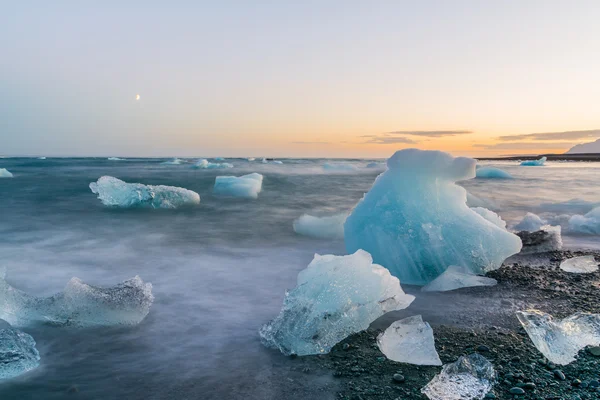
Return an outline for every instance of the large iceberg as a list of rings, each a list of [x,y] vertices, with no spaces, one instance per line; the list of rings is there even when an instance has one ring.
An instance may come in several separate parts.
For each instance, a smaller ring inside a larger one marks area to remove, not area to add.
[[[547,157],[543,157],[537,160],[528,160],[521,162],[520,166],[544,166],[546,161],[547,161]]]
[[[360,250],[353,254],[345,256],[316,255],[307,268],[299,273],[297,280],[297,286],[286,294],[281,312],[276,318],[261,328],[260,333],[263,342],[266,346],[278,349],[285,354],[307,355],[328,353],[335,344],[352,334],[364,330],[376,319],[387,312],[407,308],[415,298],[404,293],[397,278],[391,275],[387,269],[372,263],[372,258],[367,252]]]
[[[293,221],[293,228],[296,233],[305,236],[322,239],[340,239],[344,237],[344,223],[347,217],[348,213],[342,213],[331,216],[319,217],[306,214]]]
[[[95,287],[87,284],[75,277],[70,280],[63,291],[47,298],[40,298],[29,295],[13,287],[7,283],[3,272],[0,276],[0,317],[14,326],[28,326],[43,323],[62,326],[77,326],[81,327],[94,326],[123,325],[135,325],[142,321],[148,313],[153,302],[152,287],[151,283],[144,283],[139,276],[132,278],[112,287],[106,288]]]
[[[263,175],[256,173],[252,173],[238,177],[232,176],[216,176],[213,192],[217,195],[256,199],[262,188]]]
[[[220,169],[233,168],[233,165],[229,163],[212,163],[205,159],[200,159],[191,167],[198,169]]]
[[[361,248],[371,253],[375,262],[386,267],[405,284],[425,285],[437,277],[450,265],[463,265],[476,275],[499,268],[506,258],[521,251],[521,241],[517,236],[489,221],[467,206],[467,191],[454,183],[459,180],[472,179],[475,175],[475,160],[463,157],[455,158],[444,152],[409,149],[396,152],[387,162],[388,169],[378,177],[370,190],[357,205],[345,222],[344,229],[345,244],[349,254]]]
[[[432,329],[428,323],[423,321],[421,315],[417,315],[393,322],[377,339],[377,343],[380,350],[387,358],[394,361],[417,365],[443,365],[435,348],[435,343]]]
[[[433,292],[437,291],[439,292],[455,290],[460,288],[482,286],[494,286],[498,283],[495,279],[474,275],[464,268],[457,266],[450,266],[444,272],[431,282],[422,288],[421,290],[425,292]]]
[[[182,206],[200,204],[200,198],[198,193],[183,188],[159,185],[156,186],[137,183],[128,183],[110,176],[103,176],[96,182],[92,182],[89,186],[92,192],[98,195],[98,197],[104,205],[114,207],[128,208],[133,207],[144,207],[173,209]]]
[[[483,399],[492,388],[496,378],[496,374],[493,365],[484,357],[476,353],[465,356],[461,356],[456,362],[444,365],[441,372],[432,379],[421,391],[424,394],[431,400],[462,400]]]
[[[27,334],[11,327],[6,321],[0,320],[0,380],[12,378],[34,369],[39,366],[40,356],[35,346],[36,344],[33,338]]]
[[[553,320],[551,315],[535,310],[529,310],[522,312],[517,312],[517,316],[536,348],[550,361],[556,364],[566,365],[574,361],[579,351],[587,346],[600,346],[600,314],[576,313],[561,320]]]
[[[516,234],[521,238],[523,246],[520,254],[532,254],[548,252],[562,249],[563,242],[562,244],[561,225],[554,226],[544,225],[539,230],[533,232],[521,231]]]
[[[589,256],[581,256],[568,259],[561,262],[560,267],[561,270],[572,273],[592,273],[598,271],[598,266],[599,262],[595,260],[595,256],[591,255]]]
[[[596,207],[586,214],[584,215],[573,215],[569,220],[569,230],[574,233],[593,235],[600,235],[600,207]]]
[[[13,174],[11,172],[4,168],[0,168],[0,178],[12,178],[13,176]]]
[[[511,179],[514,177],[507,172],[498,168],[485,166],[476,169],[476,177],[484,179]]]
[[[528,212],[520,222],[515,226],[514,225],[514,230],[519,231],[523,231],[534,232],[540,230],[542,226],[546,225],[546,221],[542,220],[539,216],[533,213]]]

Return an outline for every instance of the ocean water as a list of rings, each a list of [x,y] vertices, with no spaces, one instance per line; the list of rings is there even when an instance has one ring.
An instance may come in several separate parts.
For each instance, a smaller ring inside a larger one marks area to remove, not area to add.
[[[335,398],[335,382],[328,376],[298,371],[298,361],[261,346],[257,330],[279,312],[285,290],[294,287],[297,273],[311,261],[314,253],[345,254],[343,240],[312,239],[295,235],[291,222],[304,213],[323,215],[351,210],[382,169],[365,168],[371,160],[342,160],[357,168],[322,168],[325,163],[337,163],[341,160],[283,160],[283,166],[231,158],[235,168],[224,170],[195,170],[190,164],[162,165],[159,159],[134,159],[123,161],[88,158],[47,159],[4,158],[0,165],[15,174],[13,179],[0,179],[0,267],[5,267],[9,283],[34,295],[45,296],[60,291],[73,275],[92,285],[109,286],[137,275],[154,285],[155,302],[147,318],[136,327],[80,329],[40,326],[25,330],[36,339],[42,366],[26,375],[0,383],[0,399],[256,399]],[[515,180],[474,179],[461,184],[495,210],[512,226],[529,210],[563,222],[569,214],[586,212],[600,201],[600,163],[549,163],[544,167],[520,167],[514,162],[483,162],[511,172]],[[200,193],[200,206],[175,210],[106,209],[87,186],[105,174],[131,182],[180,186]],[[211,193],[216,175],[240,175],[256,171],[264,175],[263,189],[257,200],[215,198]],[[566,235],[564,239],[568,247],[599,248],[598,238]],[[563,203],[576,198],[583,201]]]

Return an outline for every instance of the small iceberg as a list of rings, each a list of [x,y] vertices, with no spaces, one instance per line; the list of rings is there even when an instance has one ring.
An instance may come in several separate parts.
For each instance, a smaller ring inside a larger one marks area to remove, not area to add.
[[[284,162],[277,160],[272,161],[273,165],[274,164],[282,165],[283,163]]]
[[[138,207],[144,207],[174,209],[183,206],[200,204],[200,198],[198,193],[183,188],[160,185],[156,186],[137,183],[128,183],[113,177],[107,176],[103,176],[96,182],[92,182],[89,186],[92,192],[98,195],[98,197],[105,206],[125,208]]]
[[[322,239],[342,239],[344,236],[344,223],[347,217],[348,213],[343,213],[331,216],[319,217],[305,214],[293,222],[293,228],[296,233],[305,236]]]
[[[466,205],[467,192],[455,182],[475,178],[475,160],[463,157],[456,158],[444,152],[408,149],[396,152],[387,162],[388,169],[377,178],[372,187],[358,203],[344,224],[344,235],[346,248],[349,253],[362,249],[372,254],[374,262],[385,266],[404,283],[423,286],[435,279],[451,265],[462,265],[477,275],[499,268],[505,259],[521,250],[521,239],[502,227],[497,216],[491,222]],[[492,216],[487,209],[483,214]]]
[[[39,160],[45,160],[48,158],[44,156],[36,158]]]
[[[580,234],[591,235],[600,235],[600,207],[596,207],[586,214],[584,215],[573,215],[569,220],[568,225],[571,232]]]
[[[397,278],[390,275],[389,271],[383,267],[372,263],[372,258],[367,252],[360,250],[351,255],[343,256],[326,255],[322,256],[317,254],[307,268],[299,273],[296,287],[285,294],[282,310],[278,316],[259,330],[263,345],[280,350],[284,354],[308,355],[328,353],[334,345],[354,333],[364,330],[376,319],[388,312],[407,308],[415,298],[404,293]]]
[[[560,265],[560,269],[567,272],[574,273],[592,273],[598,271],[598,261],[596,261],[594,256],[580,256],[564,260]]]
[[[179,165],[185,162],[184,160],[176,158],[174,158],[171,160],[160,163],[163,165]]]
[[[520,166],[544,166],[546,161],[547,161],[547,157],[543,157],[538,160],[528,160],[521,162]]]
[[[246,160],[249,162],[255,161],[255,158],[253,157],[248,157]]]
[[[13,176],[13,174],[6,169],[4,168],[0,168],[0,178],[12,178]]]
[[[101,288],[89,285],[76,278],[70,280],[63,291],[52,296],[44,298],[40,298],[29,295],[13,287],[6,282],[4,272],[0,276],[0,317],[14,326],[27,326],[46,323],[54,325],[86,327],[90,326],[133,325],[140,323],[147,315],[153,302],[152,287],[151,283],[144,283],[138,275],[113,287]]]
[[[421,315],[415,316],[396,321],[381,334],[377,337],[377,343],[380,350],[387,358],[393,361],[417,365],[435,365],[440,366],[442,363],[435,348],[435,343],[432,329],[428,323],[423,321]]]
[[[191,167],[198,169],[224,169],[231,168],[235,167],[232,164],[228,163],[212,163],[205,159],[200,159]]]
[[[252,173],[238,177],[234,176],[216,176],[213,192],[215,195],[226,196],[255,199],[257,198],[262,189],[263,175],[256,173]]]
[[[550,361],[556,364],[567,365],[574,361],[579,351],[587,346],[600,346],[600,314],[577,313],[560,320],[553,320],[552,316],[537,310],[529,310],[517,313],[517,317],[537,349]]]
[[[547,224],[546,221],[542,220],[539,216],[533,213],[528,212],[525,216],[514,228],[515,231],[524,231],[531,232],[540,231],[541,227]]]
[[[563,244],[560,225],[555,226],[543,225],[540,230],[533,232],[521,231],[516,234],[521,238],[523,245],[521,252],[521,254],[533,254],[549,252],[561,249]]]
[[[215,157],[214,160],[217,161],[225,161],[225,158],[221,157]]]
[[[322,166],[324,170],[330,172],[353,172],[357,170],[357,168],[355,165],[347,163],[326,163]]]
[[[482,166],[476,170],[476,178],[485,179],[513,179],[512,175],[505,171],[499,168]]]
[[[421,289],[424,292],[439,292],[450,291],[466,287],[487,286],[494,286],[498,283],[495,279],[474,275],[467,269],[457,266],[450,266],[439,276]]]
[[[28,334],[13,328],[6,321],[0,320],[0,380],[13,378],[38,367],[40,358],[34,339]]]
[[[425,395],[431,400],[462,400],[483,399],[487,393],[491,390],[496,379],[496,374],[493,365],[484,357],[476,353],[465,356],[461,356],[456,362],[444,365],[441,372],[432,379],[420,392]]]
[[[111,157],[107,158],[107,160],[112,161],[123,161],[127,160],[122,158],[116,157]]]

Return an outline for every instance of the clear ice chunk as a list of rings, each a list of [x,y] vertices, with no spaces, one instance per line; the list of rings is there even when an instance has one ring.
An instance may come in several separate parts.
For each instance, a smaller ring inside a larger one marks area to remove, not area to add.
[[[197,193],[187,189],[177,187],[158,185],[156,186],[137,183],[128,183],[110,176],[103,176],[96,182],[90,183],[89,187],[94,194],[97,194],[102,203],[107,206],[124,208],[137,207],[163,208],[172,209],[188,205],[195,205],[200,203],[200,197]]]
[[[233,168],[233,164],[227,163],[226,162],[220,163],[212,163],[205,159],[200,159],[191,167],[198,169],[222,169]]]
[[[215,195],[245,198],[256,199],[262,188],[263,175],[256,173],[252,173],[238,177],[232,176],[216,176],[213,192]]]
[[[456,158],[444,152],[409,149],[396,152],[388,161],[388,169],[377,178],[369,191],[357,205],[345,222],[344,233],[346,248],[349,253],[361,248],[371,253],[375,262],[386,267],[405,284],[425,285],[437,277],[450,265],[461,265],[470,269],[473,274],[480,274],[499,268],[505,259],[521,250],[521,240],[515,235],[487,220],[466,205],[467,193],[465,189],[457,185],[457,181],[470,179],[475,176],[475,160],[463,157]]]
[[[533,213],[528,212],[524,217],[514,228],[515,231],[521,231],[534,232],[540,230],[542,226],[546,225],[546,222],[537,215]]]
[[[0,168],[0,178],[12,178],[13,176],[13,174],[11,172],[4,168]]]
[[[415,298],[404,293],[397,278],[391,275],[387,269],[373,263],[369,253],[360,250],[353,254],[345,256],[323,255],[316,255],[308,267],[299,273],[296,287],[286,294],[281,312],[275,319],[263,326],[260,330],[261,340],[266,346],[278,349],[284,354],[308,355],[328,353],[334,345],[354,333],[364,330],[376,319],[387,312],[407,308]]]
[[[151,283],[144,283],[138,275],[113,287],[101,288],[89,285],[76,278],[70,280],[63,291],[49,297],[41,298],[29,295],[9,285],[2,274],[0,280],[0,317],[14,326],[23,327],[43,323],[62,326],[77,326],[81,327],[94,326],[123,325],[135,325],[142,321],[148,313],[153,302],[152,287]]]
[[[0,320],[0,380],[12,378],[38,367],[40,358],[39,354],[35,346],[36,344],[33,338],[28,334],[13,328],[6,321]]]
[[[450,291],[465,287],[488,286],[494,286],[498,283],[495,279],[474,275],[467,269],[457,266],[450,266],[444,272],[431,282],[422,288],[421,290],[425,292],[437,292]]]
[[[561,320],[553,320],[552,316],[537,310],[529,310],[527,311],[517,312],[517,317],[537,349],[550,361],[556,364],[566,365],[574,361],[578,352],[587,346],[600,346],[600,314],[576,313]]]
[[[431,400],[462,400],[483,399],[487,393],[491,390],[496,378],[496,374],[493,365],[484,357],[476,353],[465,356],[461,356],[456,362],[444,365],[441,372],[432,379],[421,391],[425,395]]]
[[[344,223],[347,217],[347,213],[342,213],[336,215],[320,217],[304,214],[293,222],[293,228],[296,233],[305,236],[322,239],[342,239],[344,236]]]
[[[592,273],[598,271],[598,261],[596,261],[594,256],[580,256],[564,260],[560,265],[560,269],[567,272],[576,273]]]
[[[544,166],[546,161],[547,161],[547,157],[543,157],[537,160],[528,160],[521,162],[520,166]]]
[[[377,339],[377,343],[380,350],[387,358],[393,361],[417,365],[443,365],[435,348],[435,343],[432,329],[428,323],[423,321],[421,315],[417,315],[393,322]]]

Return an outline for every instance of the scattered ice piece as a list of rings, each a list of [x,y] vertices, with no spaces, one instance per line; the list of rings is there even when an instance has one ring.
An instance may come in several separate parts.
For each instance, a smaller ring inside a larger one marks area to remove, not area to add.
[[[0,178],[12,178],[13,176],[13,174],[6,169],[4,168],[0,168]]]
[[[269,161],[265,158],[262,158],[262,161],[260,161],[264,164],[267,164],[268,162]]]
[[[357,205],[345,222],[344,233],[346,248],[349,253],[361,248],[371,253],[375,262],[386,267],[405,284],[425,285],[437,277],[450,265],[463,265],[476,275],[499,268],[506,258],[521,251],[521,241],[517,236],[486,220],[466,205],[467,191],[454,183],[459,180],[472,179],[475,175],[475,160],[463,157],[455,158],[444,152],[409,149],[396,152],[388,161],[388,169],[378,177],[370,190]]]
[[[215,157],[214,160],[219,161],[225,161],[225,158],[221,157]]]
[[[467,269],[459,266],[449,266],[444,272],[431,282],[422,288],[421,290],[425,292],[441,292],[454,290],[465,287],[488,286],[494,286],[498,283],[495,279],[474,275]]]
[[[521,162],[520,166],[544,166],[546,161],[547,161],[547,157],[543,157],[538,160],[528,160]]]
[[[166,165],[178,165],[183,163],[186,161],[176,158],[173,159],[169,161],[162,162],[161,164]]]
[[[127,160],[122,158],[116,157],[110,157],[108,158],[107,159],[107,160],[112,161],[122,161]]]
[[[482,166],[476,170],[476,177],[486,179],[513,179],[512,175],[505,171],[501,169],[493,167],[486,166]]]
[[[205,159],[200,159],[192,166],[193,168],[202,169],[220,169],[233,168],[233,165],[229,163],[212,163]]]
[[[13,287],[6,282],[4,272],[0,276],[0,317],[14,326],[27,326],[40,323],[49,323],[55,325],[68,326],[133,325],[138,324],[146,317],[153,302],[152,287],[151,283],[144,283],[139,276],[132,278],[112,287],[106,288],[95,287],[87,284],[75,277],[70,280],[63,291],[47,298],[40,298],[29,295]]]
[[[12,378],[38,367],[40,358],[39,354],[35,346],[36,344],[33,338],[28,334],[13,328],[6,321],[0,320],[0,380]]]
[[[596,207],[586,214],[584,215],[573,215],[569,220],[569,230],[574,233],[586,234],[591,235],[600,235],[600,207]]]
[[[44,156],[36,158],[39,160],[45,160],[48,158]]]
[[[435,348],[435,343],[432,329],[428,323],[423,321],[421,315],[417,315],[393,322],[377,339],[377,343],[380,350],[387,358],[393,361],[417,365],[443,365]]]
[[[159,185],[158,186],[146,185],[138,183],[128,183],[113,177],[107,176],[103,176],[96,182],[92,182],[89,186],[92,192],[96,194],[103,204],[107,206],[124,208],[137,207],[166,208],[173,209],[181,206],[199,204],[200,202],[200,196],[195,192],[183,188]]]
[[[232,176],[216,176],[213,192],[217,195],[256,199],[262,188],[263,175],[256,173],[252,173],[238,177]]]
[[[595,260],[595,256],[580,256],[564,260],[560,265],[560,269],[567,272],[576,273],[592,273],[597,271],[599,262]]]
[[[334,172],[352,172],[357,170],[356,166],[352,164],[346,163],[326,163],[322,166],[325,171]]]
[[[432,379],[421,391],[424,394],[431,400],[462,400],[483,399],[486,394],[491,390],[496,378],[496,374],[493,365],[484,357],[476,353],[466,356],[462,356],[454,363],[444,365],[441,372]]]
[[[266,346],[278,349],[285,354],[307,355],[328,353],[335,344],[352,334],[366,329],[375,319],[388,312],[406,308],[413,302],[414,296],[405,294],[401,288],[399,280],[391,275],[387,269],[372,263],[372,258],[367,252],[360,250],[353,254],[345,256],[316,255],[307,268],[299,273],[296,287],[286,294],[281,312],[276,318],[261,328],[260,333],[263,342]]]
[[[500,216],[494,212],[489,210],[489,209],[481,207],[472,207],[471,209],[488,221],[499,227],[503,229],[506,229],[506,222],[502,220]]]
[[[517,316],[536,348],[550,361],[556,364],[566,365],[574,361],[579,351],[587,346],[600,346],[600,314],[576,313],[561,320],[553,320],[552,316],[537,310],[529,310],[527,311],[517,312]]]
[[[279,165],[283,164],[283,162],[278,160],[275,160],[271,162],[274,164],[279,164]]]
[[[521,254],[532,254],[541,253],[558,250],[562,248],[561,226],[555,226],[543,225],[540,230],[533,232],[521,231],[516,234],[521,238],[523,245],[521,252]]]
[[[517,231],[521,231],[534,232],[540,230],[542,226],[546,225],[546,222],[537,215],[533,213],[528,212],[525,216],[513,229]]]
[[[247,160],[248,161],[250,162],[255,161],[255,158],[253,157],[248,157]]]
[[[323,239],[340,239],[344,237],[344,223],[347,217],[348,213],[342,213],[331,216],[319,217],[305,214],[293,222],[293,228],[295,232],[301,235]]]

